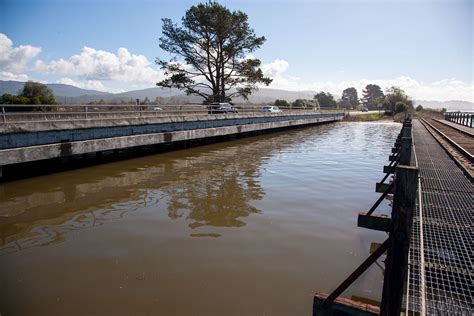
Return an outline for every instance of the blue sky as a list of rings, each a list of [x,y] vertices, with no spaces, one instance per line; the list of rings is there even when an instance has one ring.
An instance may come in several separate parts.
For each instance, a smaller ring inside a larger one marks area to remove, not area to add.
[[[379,83],[383,88],[398,84],[417,99],[448,100],[452,99],[473,100],[473,45],[473,1],[421,1],[336,1],[243,1],[219,1],[232,10],[240,9],[248,14],[250,24],[258,35],[264,35],[268,41],[253,55],[262,60],[264,71],[275,79],[271,87],[292,90],[323,90],[338,94],[349,85],[360,89],[368,83]],[[0,0],[0,79],[33,79],[50,82],[60,82],[107,91],[119,91],[150,87],[163,76],[153,62],[155,58],[168,56],[157,45],[161,34],[162,18],[167,17],[178,22],[188,8],[200,1],[150,1],[74,0],[51,1]]]

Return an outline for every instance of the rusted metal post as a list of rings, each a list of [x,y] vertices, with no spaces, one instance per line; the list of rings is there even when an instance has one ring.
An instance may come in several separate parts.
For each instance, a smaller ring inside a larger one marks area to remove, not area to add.
[[[2,106],[2,112],[3,122],[6,123],[6,119],[5,108],[6,107]]]
[[[322,305],[323,310],[329,307],[333,301],[349,287],[362,273],[366,271],[368,267],[377,260],[380,256],[384,254],[387,248],[389,242],[388,238],[382,245],[378,247],[376,251],[371,254],[350,276],[339,285],[325,300]]]
[[[418,168],[405,165],[397,166],[395,182],[395,193],[391,217],[392,219],[387,257],[385,263],[386,268],[385,271],[380,315],[400,315],[405,281],[406,280],[408,265],[408,257],[411,233],[412,221],[416,203],[416,197],[418,174]]]

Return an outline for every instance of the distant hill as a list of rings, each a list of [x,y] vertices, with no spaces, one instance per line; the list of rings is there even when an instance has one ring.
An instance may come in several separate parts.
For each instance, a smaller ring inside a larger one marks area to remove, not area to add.
[[[94,90],[88,90],[79,88],[71,85],[63,84],[51,84],[46,84],[53,92],[55,96],[70,97],[77,97],[87,95],[102,96],[113,95],[113,94],[105,92]],[[14,81],[4,81],[0,80],[0,95],[5,93],[16,94],[23,89],[24,82]]]
[[[107,102],[113,103],[117,103],[123,100],[127,101],[138,99],[143,100],[146,98],[153,102],[157,97],[164,103],[170,102],[174,104],[179,103],[201,103],[203,98],[196,96],[188,96],[180,90],[155,87],[140,90],[136,90],[120,93],[110,93],[93,90],[88,90],[65,84],[46,84],[53,92],[58,102],[63,103],[86,103],[102,99]],[[235,98],[235,103],[254,103],[258,104],[274,102],[277,99],[284,99],[289,101],[293,101],[300,98],[307,99],[312,99],[316,92],[312,91],[291,91],[263,88],[251,94],[248,101],[241,98]],[[0,95],[4,93],[16,94],[23,88],[24,82],[14,81],[0,81]]]
[[[161,103],[179,104],[192,103],[201,103],[203,98],[195,96],[188,96],[180,90],[156,87],[119,93],[110,93],[93,90],[88,90],[65,84],[46,84],[52,90],[55,95],[58,102],[71,104],[76,103],[82,104],[103,99],[107,103],[116,103],[138,99],[143,100],[147,97],[151,102],[160,97]],[[258,104],[271,103],[278,99],[283,99],[291,102],[297,99],[312,99],[316,93],[315,91],[291,91],[275,89],[262,88],[250,95],[248,101],[238,98],[234,100],[237,103],[251,103]],[[445,108],[451,110],[474,111],[474,103],[466,101],[436,101],[416,100],[415,105],[421,104],[423,107],[437,109]],[[16,94],[23,88],[24,82],[14,81],[0,81],[0,95],[5,93]]]
[[[23,89],[24,83],[25,82],[11,81],[1,81],[0,79],[0,95],[2,95],[6,93],[13,94],[17,94]]]

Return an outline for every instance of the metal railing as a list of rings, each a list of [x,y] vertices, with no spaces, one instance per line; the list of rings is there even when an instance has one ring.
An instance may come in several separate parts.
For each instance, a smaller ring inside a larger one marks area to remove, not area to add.
[[[226,113],[213,111],[211,114],[205,105],[118,105],[112,104],[90,105],[77,104],[71,105],[26,105],[0,104],[2,118],[0,123],[14,123],[40,121],[75,120],[126,118],[144,118],[197,115],[235,114],[258,115],[291,115],[321,113],[344,113],[344,109],[323,109],[323,110],[308,108],[304,109],[286,108],[281,108],[282,112],[278,113],[262,113],[262,106],[246,105],[236,106],[237,113],[230,112]]]
[[[389,237],[347,278],[320,304],[313,307],[317,315],[333,314],[328,311],[336,298],[340,295],[380,257],[386,252],[384,280],[380,311],[380,315],[399,316],[401,311],[404,287],[407,278],[409,247],[411,235],[411,226],[416,199],[418,175],[418,168],[411,165],[413,145],[412,138],[412,126],[411,119],[409,118],[404,121],[402,130],[396,140],[392,151],[395,155],[388,157],[393,162],[388,166],[384,166],[384,172],[388,173],[376,187],[376,191],[384,193],[367,213],[360,213],[358,219],[358,226],[374,230],[389,232]],[[372,214],[387,194],[393,194],[391,218]],[[384,183],[390,173],[394,175],[393,181],[389,184]],[[382,184],[386,184],[385,188]]]
[[[459,112],[447,112],[444,114],[445,120],[465,126],[473,128],[473,118],[474,114],[471,112],[463,112],[457,111]]]

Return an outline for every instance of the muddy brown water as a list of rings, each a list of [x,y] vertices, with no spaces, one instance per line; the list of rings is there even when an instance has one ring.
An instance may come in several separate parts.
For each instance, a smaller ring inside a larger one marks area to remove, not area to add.
[[[379,196],[374,190],[376,182],[382,178],[382,170],[401,125],[393,123],[336,123],[282,132],[149,156],[7,183],[0,184],[0,315],[311,315],[314,292],[333,290],[367,255],[372,242],[382,242],[387,235],[357,227],[357,213],[368,209]],[[382,269],[376,264],[343,295],[379,300],[382,286]],[[389,205],[385,201],[377,212],[389,213]]]

